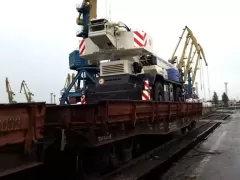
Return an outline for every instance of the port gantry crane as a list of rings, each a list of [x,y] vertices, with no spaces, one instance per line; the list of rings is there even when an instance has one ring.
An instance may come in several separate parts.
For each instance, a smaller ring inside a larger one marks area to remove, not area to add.
[[[205,62],[205,65],[208,66],[205,56],[204,52],[201,46],[197,41],[197,40],[190,29],[186,26],[185,26],[177,44],[176,48],[175,48],[172,56],[169,60],[169,62],[173,64],[177,62],[177,67],[182,75],[183,77],[183,81],[185,84],[187,80],[187,86],[186,90],[188,94],[189,97],[192,97],[192,93],[193,85],[194,85],[199,64],[199,61],[203,58]],[[185,41],[181,55],[179,61],[176,55],[177,51],[185,33],[186,31],[187,33]],[[186,56],[189,44],[190,44],[190,48],[187,57]],[[195,58],[196,60],[194,68],[192,67],[194,60]],[[187,62],[185,62],[185,59],[187,59]],[[191,78],[191,74],[192,72],[192,77]],[[193,74],[192,71],[192,69],[193,70]]]
[[[71,76],[69,72],[68,75],[67,75],[64,87],[61,91],[60,94],[62,97],[63,94],[71,84],[75,77],[75,75],[73,72]],[[72,92],[77,92],[77,84],[75,83],[72,88],[69,92],[71,93]],[[75,98],[68,97],[68,101],[71,103],[74,103],[75,102]],[[60,99],[61,102],[61,97]]]
[[[68,74],[65,82],[64,89],[63,87],[62,92],[66,91],[64,90],[67,89],[75,77],[75,75],[73,72],[71,76],[69,72]],[[74,85],[74,89],[76,92],[77,88],[77,86],[75,83]]]
[[[28,87],[25,81],[23,80],[21,84],[20,93],[21,93],[23,88],[24,92],[24,93],[26,97],[27,102],[29,103],[34,102],[32,100],[32,96],[34,96],[33,92],[32,94]]]
[[[69,54],[69,66],[71,70],[73,70],[77,71],[77,73],[72,80],[72,81],[62,94],[62,96],[60,99],[60,104],[66,104],[64,103],[71,104],[68,100],[74,98],[78,101],[80,101],[84,94],[86,90],[88,85],[95,84],[96,80],[99,75],[100,70],[98,64],[95,64],[91,63],[87,60],[80,57],[80,50],[76,50]],[[96,19],[97,15],[97,0],[83,0],[82,4],[80,5],[78,4],[76,8],[79,14],[76,20],[76,24],[80,26],[82,26],[82,31],[78,32],[76,36],[84,39],[89,37],[88,36],[89,28],[88,24],[91,19]],[[72,93],[71,89],[75,86],[76,91]],[[80,89],[81,81],[82,82],[82,86]]]
[[[16,103],[16,101],[14,99],[15,94],[12,90],[8,79],[7,76],[5,81],[6,87],[6,91],[8,95],[8,99],[9,103]]]
[[[199,68],[199,63],[201,59],[203,59],[205,63],[206,66],[208,66],[208,63],[207,63],[203,49],[199,43],[198,46],[200,51],[201,52],[197,54],[197,56],[196,61],[194,67],[193,67],[189,65],[188,66],[188,61],[187,64],[186,71],[184,75],[184,77],[186,80],[188,75],[188,92],[191,92],[189,93],[190,97],[192,93],[192,88],[191,88],[195,83],[197,71]],[[192,63],[196,53],[195,52],[192,56],[192,60],[190,64]],[[192,72],[192,76],[191,78],[191,74]]]

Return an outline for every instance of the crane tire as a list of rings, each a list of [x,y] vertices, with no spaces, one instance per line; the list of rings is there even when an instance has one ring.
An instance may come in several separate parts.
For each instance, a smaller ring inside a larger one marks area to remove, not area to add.
[[[153,88],[153,100],[156,101],[160,101],[164,102],[164,91],[163,86],[160,82],[156,82]]]

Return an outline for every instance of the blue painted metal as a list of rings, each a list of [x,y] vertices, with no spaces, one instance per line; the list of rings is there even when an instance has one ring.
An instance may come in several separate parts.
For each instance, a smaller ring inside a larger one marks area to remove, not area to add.
[[[95,66],[93,67],[89,66],[87,67],[82,67],[77,69],[78,72],[74,79],[73,79],[71,84],[70,84],[68,88],[66,88],[62,95],[62,96],[60,99],[60,104],[70,104],[68,100],[68,97],[74,97],[80,99],[82,95],[86,90],[89,84],[95,84],[100,71],[99,69],[100,68]],[[83,81],[83,87],[76,92],[70,92],[70,91],[73,87],[75,83],[77,83],[79,88],[80,86],[80,82]]]
[[[187,91],[189,96],[192,97],[192,83],[191,74],[192,73],[188,72],[188,82]]]
[[[79,54],[79,50],[77,50],[73,51],[73,52],[69,54],[69,68],[72,70],[77,70],[78,68],[87,67],[88,65],[88,60],[81,58]]]
[[[90,6],[85,3],[78,9],[79,14],[80,12],[79,16],[80,18],[82,14],[83,20],[83,28],[81,32],[76,36],[78,37],[87,38],[88,36],[89,29],[88,26],[89,22],[89,18]]]
[[[88,60],[81,58],[78,50],[76,50],[69,54],[69,67],[71,70],[75,70],[78,72],[74,79],[72,81],[68,88],[66,88],[62,95],[60,99],[60,104],[66,104],[64,103],[70,104],[68,100],[69,97],[76,98],[79,102],[81,98],[88,86],[89,85],[97,83],[95,82],[100,72],[99,67],[95,66],[89,66],[88,64]],[[83,23],[82,21],[83,28],[81,32],[77,35],[77,37],[88,38],[89,26],[88,28],[89,20],[89,16],[90,8],[89,4],[85,3],[83,3],[81,7],[77,9],[79,13],[79,17],[83,16]],[[76,83],[78,88],[77,92],[70,92]],[[83,86],[80,90],[80,86],[81,81]]]
[[[179,70],[178,70],[174,68],[171,68],[167,69],[168,76],[168,80],[175,81],[175,82],[179,82],[180,78],[180,74]]]

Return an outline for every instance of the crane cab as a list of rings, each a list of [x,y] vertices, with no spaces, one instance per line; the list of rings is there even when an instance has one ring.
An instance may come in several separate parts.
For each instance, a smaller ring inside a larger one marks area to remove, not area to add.
[[[116,23],[105,19],[97,19],[95,20],[91,20],[89,24],[89,29],[88,38],[80,40],[80,44],[79,49],[82,49],[84,46],[84,51],[80,51],[80,55],[81,57],[90,61],[98,61],[111,59],[113,56],[117,56],[121,59],[125,59],[133,61],[133,56],[146,55],[152,53],[152,38],[146,33],[142,31],[131,31],[124,23],[120,22]]]

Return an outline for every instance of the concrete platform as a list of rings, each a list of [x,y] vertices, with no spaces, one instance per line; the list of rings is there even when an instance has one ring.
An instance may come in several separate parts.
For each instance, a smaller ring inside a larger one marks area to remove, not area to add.
[[[220,125],[220,127],[215,130],[212,135],[209,136],[207,140],[184,156],[183,158],[162,177],[157,178],[155,179],[168,180],[217,180],[240,180],[240,111],[238,110],[235,114],[231,115],[230,119],[228,119]]]

